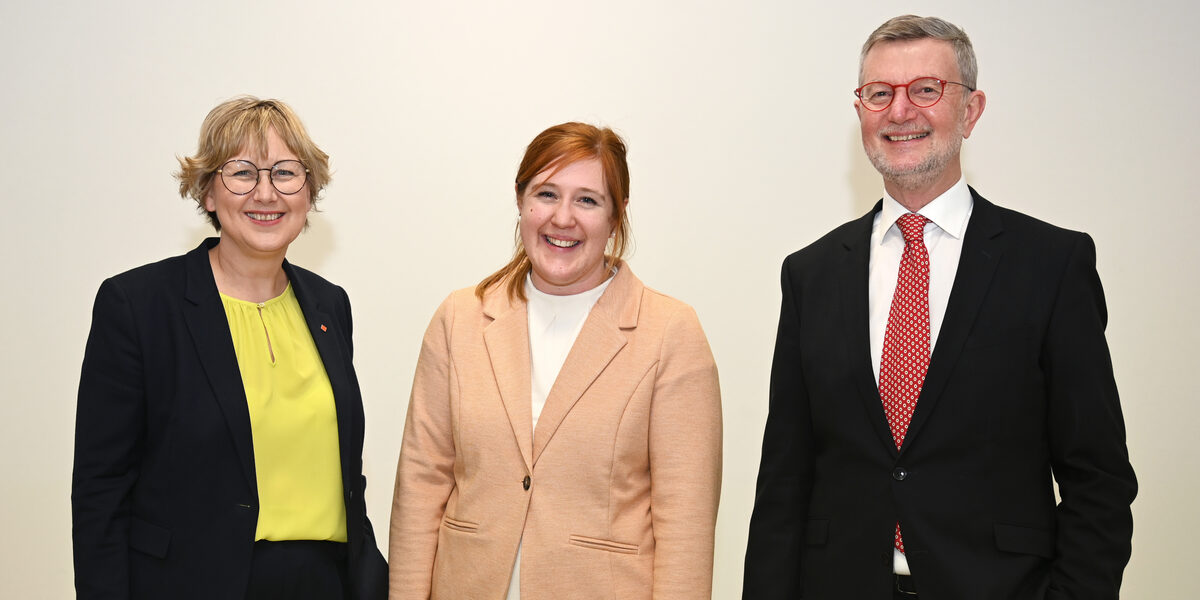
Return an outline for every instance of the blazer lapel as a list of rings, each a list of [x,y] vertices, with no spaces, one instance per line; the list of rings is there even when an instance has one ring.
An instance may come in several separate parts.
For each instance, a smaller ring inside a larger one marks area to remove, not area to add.
[[[941,396],[978,314],[1002,254],[1002,223],[994,206],[971,189],[974,204],[963,242],[960,260],[936,346],[932,352],[930,366],[907,433],[904,448],[910,446],[909,442],[917,437]]]
[[[484,315],[494,320],[484,329],[484,339],[492,369],[514,435],[527,468],[532,470],[533,461],[532,444],[532,410],[530,373],[531,369],[526,304],[520,301],[509,304],[505,287],[499,284],[486,294],[483,303]]]
[[[875,216],[882,209],[882,202],[878,202],[872,210],[852,224],[843,242],[846,251],[843,264],[836,270],[839,274],[839,288],[842,293],[842,311],[843,331],[847,332],[847,357],[858,362],[858,366],[852,366],[851,374],[858,388],[860,400],[864,403],[865,412],[879,440],[890,453],[897,454],[895,443],[891,433],[876,382],[870,347],[869,281],[870,239]]]
[[[620,328],[635,327],[643,286],[632,274],[626,264],[620,263],[617,275],[590,312],[563,365],[547,398],[534,432],[533,463],[536,462],[566,416],[588,388],[604,370],[628,341]]]
[[[184,317],[202,366],[212,388],[215,400],[224,417],[244,472],[251,489],[257,490],[248,407],[239,367],[223,305],[219,296],[209,262],[208,250],[219,242],[219,238],[209,238],[185,257],[186,280],[185,298],[188,302],[183,305]]]
[[[300,272],[285,260],[282,266],[295,294],[331,385],[334,398],[338,432],[339,446],[344,485],[350,483],[345,480],[349,473],[357,471],[357,467],[348,463],[357,453],[349,444],[359,436],[352,427],[353,388],[346,369],[352,358],[345,353],[337,341],[350,332],[330,332],[335,322],[330,314],[310,290]]]

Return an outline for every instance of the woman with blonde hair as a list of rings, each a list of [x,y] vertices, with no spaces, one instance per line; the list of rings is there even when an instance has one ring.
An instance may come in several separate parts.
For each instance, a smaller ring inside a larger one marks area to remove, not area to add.
[[[291,108],[279,101],[243,97],[221,103],[203,121],[197,155],[181,159],[180,194],[195,201],[220,236],[207,239],[187,254],[140,267],[104,281],[97,295],[79,385],[72,497],[75,580],[78,599],[251,599],[376,600],[386,597],[386,567],[366,516],[362,470],[363,408],[353,364],[351,308],[345,290],[285,260],[287,249],[307,224],[307,216],[329,179],[328,156],[315,145]]]
[[[458,599],[709,598],[721,467],[721,414],[716,365],[695,313],[688,305],[645,287],[622,258],[630,238],[627,211],[629,179],[624,142],[611,130],[568,122],[545,130],[532,141],[518,170],[515,189],[519,221],[516,253],[508,264],[475,287],[452,293],[437,311],[425,335],[415,375],[398,469],[390,532],[391,599]]]

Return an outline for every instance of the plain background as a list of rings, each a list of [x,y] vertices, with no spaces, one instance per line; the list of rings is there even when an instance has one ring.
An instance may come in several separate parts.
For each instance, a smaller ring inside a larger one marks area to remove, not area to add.
[[[516,214],[511,182],[525,145],[546,126],[573,119],[612,126],[627,139],[632,177],[633,269],[648,285],[696,306],[720,367],[725,419],[724,484],[717,535],[714,598],[737,598],[763,428],[783,257],[866,210],[881,194],[880,180],[863,156],[852,101],[860,43],[884,19],[907,12],[941,16],[964,27],[975,42],[988,107],[963,152],[967,180],[994,202],[1094,236],[1110,314],[1108,334],[1128,427],[1128,445],[1142,489],[1135,504],[1134,554],[1123,586],[1127,598],[1184,599],[1200,595],[1195,569],[1198,479],[1197,291],[1196,198],[1200,38],[1193,34],[1200,10],[1191,0],[1140,3],[1101,1],[924,2],[660,1],[262,2],[171,3],[134,0],[123,3],[6,1],[0,10],[0,141],[2,305],[0,460],[0,597],[65,598],[73,596],[69,496],[76,387],[94,293],[104,277],[190,249],[211,231],[171,178],[176,156],[194,153],[200,122],[214,105],[239,93],[280,98],[294,105],[336,171],[310,229],[293,244],[288,258],[346,287],[353,301],[358,370],[368,419],[365,453],[370,515],[385,546],[394,472],[412,374],[423,331],[440,300],[453,289],[472,285],[508,260]]]

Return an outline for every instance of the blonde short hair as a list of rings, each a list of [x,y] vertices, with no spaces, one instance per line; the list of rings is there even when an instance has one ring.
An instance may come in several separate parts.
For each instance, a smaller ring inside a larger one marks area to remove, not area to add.
[[[299,118],[287,103],[277,100],[242,96],[223,102],[211,110],[202,124],[196,153],[192,156],[179,158],[180,170],[174,175],[179,182],[179,192],[182,197],[196,200],[200,212],[205,214],[215,230],[220,231],[221,225],[216,213],[206,210],[205,199],[218,169],[233,156],[248,146],[252,149],[265,148],[268,132],[273,128],[292,151],[309,170],[306,183],[314,210],[320,193],[330,181],[329,157],[313,142]]]

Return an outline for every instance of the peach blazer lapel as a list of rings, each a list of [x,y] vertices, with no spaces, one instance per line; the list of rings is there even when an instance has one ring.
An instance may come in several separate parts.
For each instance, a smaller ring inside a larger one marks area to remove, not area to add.
[[[622,330],[636,327],[643,286],[622,261],[612,282],[590,312],[549,393],[533,435],[532,464],[536,462],[567,414],[628,341]],[[525,411],[527,424],[531,418],[528,359],[523,376],[526,382]],[[528,357],[528,340],[526,339],[524,356]]]
[[[531,471],[533,463],[532,442],[531,371],[526,302],[518,300],[510,303],[503,286],[497,286],[483,297],[483,311],[485,316],[494,320],[484,328],[484,339],[493,373],[514,434],[527,468]]]

